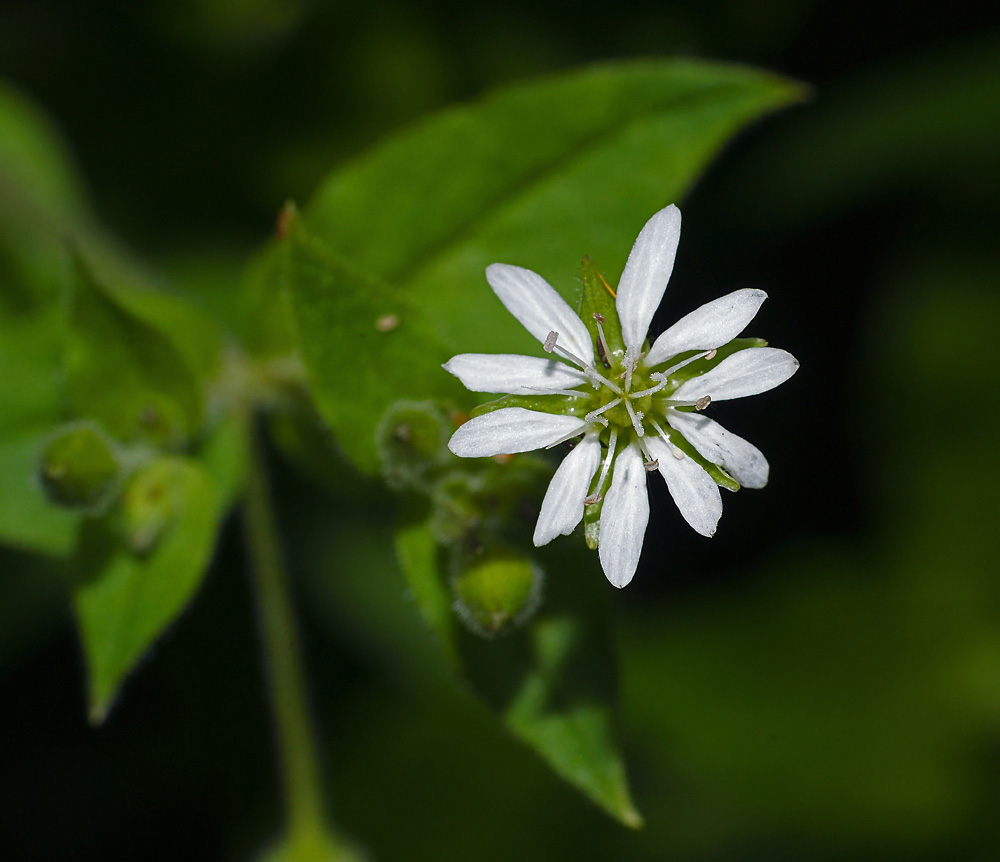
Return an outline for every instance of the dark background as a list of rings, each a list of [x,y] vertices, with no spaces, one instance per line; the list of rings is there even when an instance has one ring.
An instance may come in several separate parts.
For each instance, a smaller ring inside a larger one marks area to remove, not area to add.
[[[985,4],[802,2],[416,4],[276,2],[6,2],[0,6],[0,72],[44,106],[66,134],[103,222],[210,310],[234,289],[243,259],[268,234],[285,199],[304,201],[329,169],[410,120],[498,85],[607,58],[679,54],[755,64],[812,84],[812,101],[755,125],[728,147],[685,203],[685,238],[661,315],[667,321],[725,290],[753,284],[770,292],[754,330],[797,355],[803,367],[787,386],[726,413],[727,424],[762,447],[773,465],[770,487],[729,497],[719,534],[710,544],[684,530],[665,493],[654,493],[649,539],[635,583],[619,596],[626,751],[647,829],[635,835],[608,821],[501,731],[486,710],[449,679],[405,595],[386,540],[392,502],[378,487],[344,479],[351,495],[339,504],[275,460],[336,821],[380,859],[657,859],[994,859],[1000,845],[994,814],[1000,799],[1000,595],[997,582],[995,325],[999,322],[1000,22]],[[0,638],[0,849],[5,859],[249,858],[280,825],[272,745],[238,525],[232,523],[199,598],[135,674],[106,726],[92,730],[85,721],[83,662],[64,593],[43,563],[3,550],[0,575],[33,573],[31,588],[3,598]]]

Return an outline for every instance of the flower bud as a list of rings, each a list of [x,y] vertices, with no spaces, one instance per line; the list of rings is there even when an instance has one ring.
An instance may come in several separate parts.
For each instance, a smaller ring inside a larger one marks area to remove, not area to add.
[[[394,404],[387,410],[376,431],[376,442],[382,461],[383,475],[388,485],[397,490],[425,487],[429,471],[441,462],[450,430],[443,412],[431,402],[400,401]]]
[[[53,434],[44,444],[39,467],[39,478],[48,497],[52,502],[65,507],[86,509],[95,514],[103,512],[114,498],[118,490],[122,470],[115,444],[95,422],[84,421],[65,426]]]
[[[501,551],[482,556],[469,563],[451,579],[455,611],[471,631],[489,639],[522,624],[534,613],[540,602],[543,577],[542,570],[527,557],[508,551]]]
[[[177,470],[176,462],[171,459],[160,459],[147,464],[136,471],[125,486],[121,502],[121,514],[125,540],[134,553],[141,555],[148,553],[153,548],[175,514],[175,496],[173,492]]]

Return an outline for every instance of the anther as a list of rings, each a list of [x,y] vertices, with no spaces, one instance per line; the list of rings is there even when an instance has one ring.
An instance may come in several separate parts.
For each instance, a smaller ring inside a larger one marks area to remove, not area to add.
[[[717,349],[713,348],[705,354],[705,359],[710,360],[714,359],[717,354]]]
[[[556,345],[558,337],[558,332],[554,331],[550,331],[543,344],[543,350],[547,353],[552,353]]]
[[[602,499],[602,495],[596,493],[584,498],[585,505],[593,505],[599,503]]]
[[[696,411],[702,411],[706,409],[711,402],[711,395],[705,395],[697,400],[694,405]]]
[[[610,363],[609,358],[610,352],[607,344],[607,340],[602,325],[606,318],[598,312],[593,312],[593,319],[597,322],[598,333],[597,350],[602,363],[605,368],[610,368]]]
[[[653,472],[657,470],[659,465],[658,460],[654,459],[652,460],[646,461],[643,463],[644,469],[648,472]]]
[[[673,457],[678,460],[683,460],[684,454],[680,449],[675,447],[672,451]]]

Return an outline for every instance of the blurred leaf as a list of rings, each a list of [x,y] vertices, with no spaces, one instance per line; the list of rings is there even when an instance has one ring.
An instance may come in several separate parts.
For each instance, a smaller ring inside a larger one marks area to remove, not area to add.
[[[50,213],[78,213],[84,209],[82,190],[61,137],[49,119],[23,94],[0,78],[0,187],[7,191],[7,184],[14,185],[40,209]],[[12,202],[6,194],[0,197],[0,213]]]
[[[66,262],[64,245],[70,224],[82,221],[86,217],[81,187],[62,141],[47,117],[17,90],[0,80],[0,310],[24,310],[44,300],[54,298],[65,275]]]
[[[425,316],[386,286],[357,272],[320,240],[308,234],[299,222],[292,227],[289,249],[293,301],[303,353],[319,409],[346,454],[364,471],[377,472],[379,461],[375,438],[376,427],[390,404],[400,399],[443,398],[459,390],[456,381],[439,367],[450,357]],[[379,323],[391,314],[392,327]]]
[[[74,540],[77,515],[48,503],[38,479],[39,460],[44,439],[62,419],[59,379],[63,330],[61,316],[51,309],[45,314],[19,315],[9,319],[0,317],[0,386],[0,492],[0,542],[56,555],[68,554]]]
[[[182,458],[165,458],[150,463],[133,477],[131,485],[141,483],[146,511],[154,510],[164,518],[146,553],[135,553],[122,543],[112,517],[84,522],[78,552],[80,571],[74,594],[74,602],[89,673],[90,712],[93,723],[102,722],[123,680],[163,630],[174,621],[197,590],[211,557],[220,515],[219,501],[211,479],[197,462]]]
[[[613,733],[613,706],[616,696],[614,664],[608,631],[606,595],[567,578],[573,567],[567,564],[548,580],[543,610],[520,629],[502,637],[487,640],[470,633],[451,610],[451,595],[441,569],[439,551],[425,513],[415,507],[397,532],[396,545],[400,564],[423,616],[436,633],[457,670],[466,677],[476,692],[500,714],[509,729],[538,753],[561,776],[622,823],[635,828],[643,823],[631,800],[623,763]]]
[[[446,111],[394,137],[327,179],[303,215],[308,228],[359,270],[399,288],[390,298],[403,295],[438,327],[451,351],[518,352],[537,346],[513,318],[505,313],[484,281],[483,268],[493,261],[516,263],[540,272],[570,299],[577,263],[585,252],[616,281],[636,234],[652,213],[683,196],[718,149],[746,122],[802,97],[799,85],[748,68],[679,61],[610,64],[504,90],[473,104]],[[429,369],[437,355],[423,359]]]
[[[75,260],[67,358],[68,395],[76,415],[100,419],[112,435],[123,440],[144,439],[160,445],[175,445],[194,436],[199,429],[203,408],[202,380],[197,375],[209,371],[211,340],[206,347],[194,313],[169,296],[109,287],[109,283],[98,280],[88,262],[78,255]]]

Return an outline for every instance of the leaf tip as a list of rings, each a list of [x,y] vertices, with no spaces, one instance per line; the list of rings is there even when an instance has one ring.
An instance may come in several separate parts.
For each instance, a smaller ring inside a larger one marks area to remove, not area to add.
[[[617,817],[622,824],[631,829],[636,830],[642,829],[645,824],[644,818],[634,807],[630,802],[622,810],[617,813]]]
[[[278,239],[283,240],[287,237],[294,226],[300,219],[298,208],[294,201],[287,201],[278,213],[275,226],[275,232]]]

